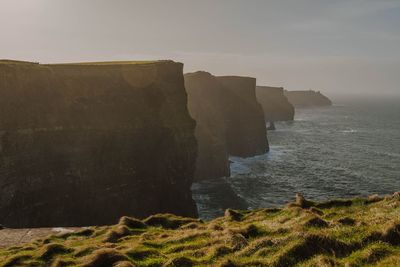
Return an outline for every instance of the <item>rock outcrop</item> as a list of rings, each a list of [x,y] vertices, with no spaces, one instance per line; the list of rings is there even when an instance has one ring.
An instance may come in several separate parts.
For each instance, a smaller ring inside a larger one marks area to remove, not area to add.
[[[183,64],[170,61],[142,62],[122,62],[44,65],[26,62],[0,61],[0,223],[9,227],[78,226],[110,224],[115,222],[121,215],[130,215],[142,218],[152,214],[165,212],[188,216],[197,216],[197,210],[190,191],[195,165],[197,147],[194,135],[195,121],[189,116],[183,76]]]
[[[196,163],[195,180],[198,180],[230,176],[229,156],[227,148],[227,134],[226,119],[228,110],[225,102],[226,96],[229,92],[223,87],[216,77],[207,72],[200,72],[185,74],[185,86],[188,96],[188,107],[190,114],[196,121],[196,126],[195,135],[198,142],[198,155]]]
[[[289,102],[293,104],[296,108],[312,107],[321,106],[331,106],[332,104],[331,100],[318,91],[309,90],[307,91],[285,91],[284,93],[287,98],[288,98]]]
[[[216,78],[227,91],[225,98],[226,107],[228,110],[226,119],[227,127],[227,144],[229,154],[233,156],[248,157],[266,153],[269,149],[266,131],[266,127],[264,115],[261,105],[257,102],[255,88],[256,90],[256,79],[250,77],[228,76],[221,76]]]
[[[207,72],[198,71],[200,72],[185,74],[185,85],[188,95],[188,106],[190,114],[197,122],[195,134],[198,141],[198,156],[196,166],[195,179],[198,180],[228,176],[230,175],[229,160],[229,155],[235,156],[246,157],[262,154],[268,151],[268,144],[266,132],[266,127],[262,110],[255,97],[255,79],[246,77],[216,77]]]
[[[281,87],[277,87],[257,86],[256,90],[257,98],[258,102],[262,105],[264,112],[265,120],[270,122],[283,121],[292,121],[294,118],[295,110],[292,104],[288,100],[284,93],[284,89]]]

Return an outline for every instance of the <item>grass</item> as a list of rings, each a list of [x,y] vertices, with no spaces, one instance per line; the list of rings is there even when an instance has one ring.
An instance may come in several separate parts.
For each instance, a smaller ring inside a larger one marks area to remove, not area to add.
[[[169,60],[152,60],[144,61],[146,60],[139,61],[141,60],[137,61],[114,61],[94,62],[83,62],[69,63],[65,63],[45,64],[42,65],[46,65],[54,66],[61,65],[83,65],[94,66],[113,65],[136,65],[151,64],[167,62],[172,62]]]
[[[138,60],[136,61],[113,61],[85,62],[81,62],[63,63],[45,64],[41,64],[39,65],[49,66],[53,66],[72,65],[81,65],[94,66],[115,65],[144,65],[149,64],[164,63],[173,62],[170,60]],[[20,61],[16,60],[0,59],[0,64],[14,64],[37,65],[40,64],[36,62]]]
[[[122,216],[118,224],[110,226],[92,227],[79,232],[52,236],[15,247],[0,249],[0,266],[76,266],[117,266],[121,267],[140,266],[274,266],[400,266],[400,194],[384,198],[375,197],[364,199],[360,198],[349,200],[333,200],[321,203],[305,200],[302,196],[298,196],[296,201],[280,209],[264,209],[249,211],[227,210],[224,216],[208,222],[166,214],[158,214],[142,220]]]

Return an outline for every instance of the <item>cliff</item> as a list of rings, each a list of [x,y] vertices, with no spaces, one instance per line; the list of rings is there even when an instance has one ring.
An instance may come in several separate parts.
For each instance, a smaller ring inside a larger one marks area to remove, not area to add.
[[[0,61],[0,224],[11,227],[69,226],[110,224],[124,214],[142,218],[161,211],[186,216],[196,216],[197,212],[190,190],[194,171],[197,147],[194,135],[195,122],[188,114],[182,69],[184,65],[170,61],[140,62],[114,62],[46,65],[12,61]]]
[[[383,198],[376,196],[346,200],[332,200],[318,203],[306,200],[299,195],[296,202],[282,208],[271,208],[248,211],[227,210],[224,216],[208,222],[168,215],[156,215],[143,220],[123,216],[117,225],[102,227],[93,227],[79,231],[41,238],[29,243],[7,248],[0,249],[0,261],[6,266],[111,266],[226,266],[244,267],[249,266],[273,266],[277,267],[292,266],[399,266],[400,258],[400,193]]]
[[[198,142],[198,155],[196,163],[195,180],[205,179],[230,176],[229,156],[227,148],[226,106],[225,99],[227,91],[220,83],[216,77],[206,72],[197,72],[184,75],[185,81],[185,86],[188,96],[188,107],[190,114],[196,121],[196,126],[195,135]]]
[[[261,104],[264,111],[265,120],[270,122],[281,121],[293,121],[295,112],[293,105],[289,102],[287,98],[284,94],[284,89],[281,87],[277,87],[257,86],[256,90],[257,100]]]
[[[262,109],[255,96],[255,79],[244,77],[215,77],[209,73],[200,71],[200,72],[185,74],[185,85],[188,95],[188,108],[191,115],[197,122],[195,133],[196,138],[198,141],[198,155],[196,164],[195,179],[198,180],[212,178],[230,176],[229,159],[229,155],[247,157],[265,153],[268,149],[268,143],[266,133],[266,128]]]
[[[227,132],[227,141],[228,151],[230,155],[242,157],[248,157],[266,153],[269,149],[266,131],[266,127],[264,115],[261,105],[257,102],[256,95],[256,78],[233,76],[221,76],[216,78],[227,91],[225,97],[226,109],[228,109],[226,118]]]
[[[331,100],[318,91],[309,90],[307,91],[285,91],[284,93],[287,98],[288,98],[289,102],[295,106],[297,108],[311,107],[320,106],[331,106],[332,104]]]

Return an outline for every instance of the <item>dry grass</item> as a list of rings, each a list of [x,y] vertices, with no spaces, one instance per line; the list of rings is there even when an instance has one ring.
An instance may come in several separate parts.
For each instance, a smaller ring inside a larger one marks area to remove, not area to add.
[[[3,266],[115,266],[123,267],[136,266],[317,266],[400,266],[400,195],[396,194],[390,197],[382,198],[375,196],[366,199],[336,200],[320,203],[309,201],[298,195],[296,201],[281,209],[262,209],[254,211],[245,211],[227,210],[225,216],[209,222],[170,215],[155,215],[143,220],[126,217],[121,218],[117,225],[102,227],[93,227],[76,233],[53,236],[18,247],[0,249],[0,261]]]

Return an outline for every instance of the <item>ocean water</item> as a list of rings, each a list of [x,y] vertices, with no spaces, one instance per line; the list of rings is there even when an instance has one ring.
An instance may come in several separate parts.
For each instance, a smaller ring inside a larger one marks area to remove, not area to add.
[[[295,122],[276,122],[277,130],[268,132],[271,151],[267,154],[250,158],[231,158],[232,177],[210,180],[194,184],[192,188],[194,198],[198,206],[200,218],[209,219],[222,215],[226,208],[245,209],[280,206],[294,199],[295,194],[299,192],[304,194],[306,198],[321,200],[332,198],[343,198],[376,194],[389,194],[400,190],[400,99],[372,99],[365,98],[356,100],[335,100],[335,106],[296,110]]]

